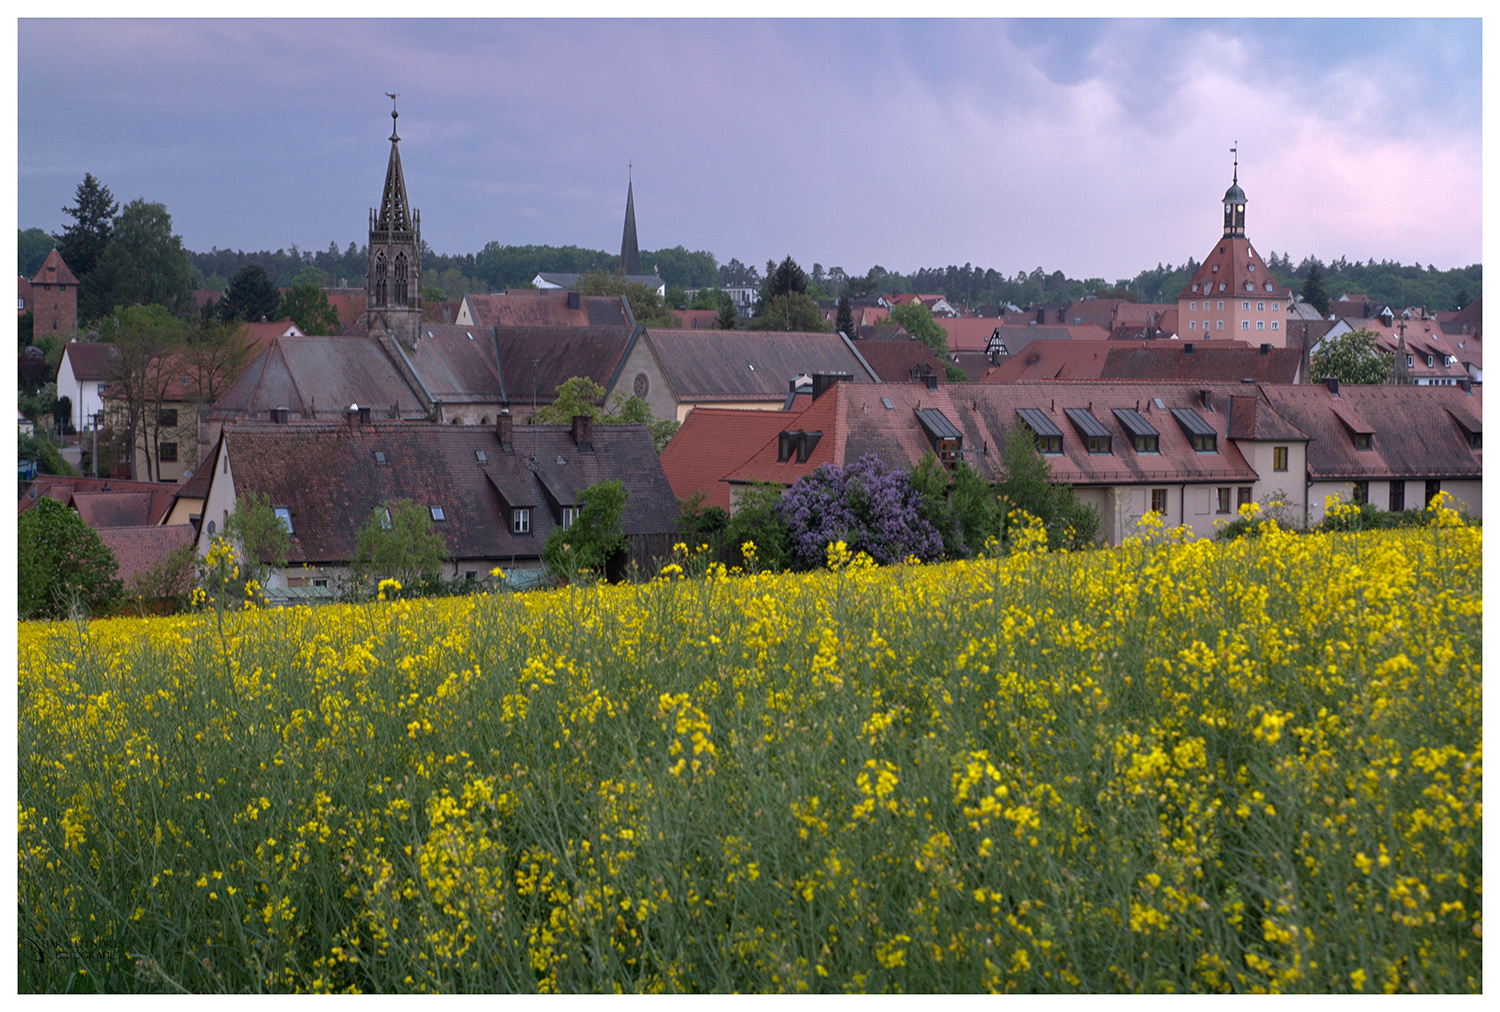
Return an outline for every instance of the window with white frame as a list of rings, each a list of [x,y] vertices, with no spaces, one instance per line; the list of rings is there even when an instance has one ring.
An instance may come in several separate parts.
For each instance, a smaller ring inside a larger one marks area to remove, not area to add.
[[[517,508],[512,511],[512,530],[514,534],[528,534],[531,529],[531,510],[527,508]]]
[[[562,508],[562,526],[564,530],[570,529],[577,521],[581,512],[581,508],[577,506],[566,506]]]

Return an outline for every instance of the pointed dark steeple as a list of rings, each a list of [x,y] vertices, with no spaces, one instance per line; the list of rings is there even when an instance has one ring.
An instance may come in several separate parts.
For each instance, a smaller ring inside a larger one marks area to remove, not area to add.
[[[630,169],[632,177],[628,186],[624,228],[622,242],[621,259],[623,271],[626,275],[639,275],[641,271],[633,198],[633,164]]]
[[[400,139],[396,129],[397,113],[393,106],[390,157],[379,211],[371,210],[367,274],[367,326],[372,333],[378,328],[410,345],[414,345],[420,333],[421,315],[420,214],[410,209],[398,147]],[[395,95],[387,93],[394,105]]]

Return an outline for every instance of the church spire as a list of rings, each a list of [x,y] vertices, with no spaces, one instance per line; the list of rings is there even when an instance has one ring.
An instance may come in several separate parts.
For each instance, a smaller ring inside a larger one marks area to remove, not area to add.
[[[393,102],[390,158],[379,212],[371,209],[366,286],[367,328],[371,334],[379,329],[413,347],[419,337],[422,312],[421,304],[420,215],[410,209],[398,148],[400,138],[396,129],[395,94],[387,93]]]
[[[641,271],[633,198],[633,165],[632,163],[630,181],[628,186],[624,228],[622,240],[621,259],[623,271],[626,275],[639,275]]]
[[[398,148],[400,139],[397,132],[396,123],[399,113],[394,109],[395,94],[387,93],[393,102],[392,118],[393,122],[392,134],[389,139],[392,145],[380,210],[375,226],[380,231],[412,231],[412,226],[407,194]]]

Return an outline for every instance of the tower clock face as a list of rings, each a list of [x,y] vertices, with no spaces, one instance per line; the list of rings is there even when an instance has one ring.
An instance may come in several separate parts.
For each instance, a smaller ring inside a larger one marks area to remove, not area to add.
[[[1243,213],[1244,209],[1244,204],[1235,206],[1237,211]]]

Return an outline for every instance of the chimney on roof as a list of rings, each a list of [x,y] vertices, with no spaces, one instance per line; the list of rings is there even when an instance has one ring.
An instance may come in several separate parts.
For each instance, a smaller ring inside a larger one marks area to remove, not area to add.
[[[1339,380],[1335,377],[1329,377],[1325,379],[1325,384],[1330,394],[1334,396],[1339,396]]]
[[[346,422],[350,431],[355,432],[361,431],[363,421],[362,412],[357,403],[352,403],[346,413]]]
[[[846,373],[813,373],[812,378],[812,396],[815,401],[825,392],[833,387],[840,381],[852,381],[853,375]]]
[[[568,308],[571,310],[577,310],[581,308],[581,293],[577,290],[569,290],[568,295]]]
[[[1260,346],[1260,355],[1264,357],[1269,355],[1269,353],[1271,346],[1269,343],[1262,343]]]
[[[572,416],[572,439],[580,451],[593,452],[592,433],[592,416],[584,414]]]
[[[513,419],[508,408],[502,408],[496,419],[496,433],[502,452],[513,453]]]

